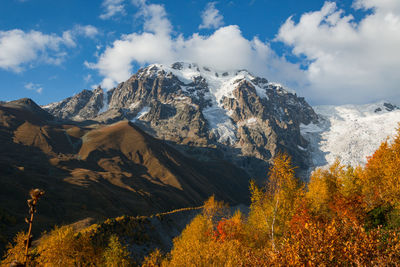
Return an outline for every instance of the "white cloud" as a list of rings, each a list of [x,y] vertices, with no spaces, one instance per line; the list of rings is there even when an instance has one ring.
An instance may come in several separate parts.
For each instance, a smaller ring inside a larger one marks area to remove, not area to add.
[[[138,18],[142,17],[144,19],[144,23],[143,27],[144,31],[145,31],[160,35],[169,35],[172,30],[172,26],[170,22],[167,17],[167,14],[163,5],[153,4],[147,4],[145,0],[133,0],[133,3],[139,8],[139,12],[135,16]]]
[[[85,82],[86,83],[87,83],[92,80],[92,75],[91,74],[87,74],[87,75],[83,77],[83,78]]]
[[[73,29],[73,33],[76,35],[81,35],[89,38],[93,38],[97,36],[99,33],[98,29],[95,27],[91,25],[76,25]]]
[[[104,11],[99,17],[102,19],[108,19],[117,15],[124,15],[125,13],[125,5],[123,4],[124,0],[104,0],[102,4],[103,9],[104,7]]]
[[[59,65],[64,60],[67,55],[66,49],[71,48],[76,46],[76,40],[77,36],[82,35],[88,37],[92,37],[98,33],[97,29],[90,25],[83,26],[81,25],[77,25],[72,30],[68,30],[64,32],[59,36],[55,34],[45,34],[41,32],[33,30],[27,32],[17,29],[6,31],[0,31],[0,68],[17,72],[21,72],[25,66],[31,63],[42,63]]]
[[[27,83],[23,86],[28,90],[32,90],[35,91],[40,94],[42,93],[43,89],[43,88],[40,84],[36,84],[31,82]]]
[[[202,19],[202,23],[199,27],[199,29],[216,29],[223,25],[224,24],[223,20],[223,16],[219,13],[219,10],[215,8],[216,2],[209,2],[206,7],[206,8],[202,13],[201,15]]]
[[[255,73],[276,79],[290,85],[297,85],[301,80],[302,72],[298,67],[277,56],[267,43],[263,42],[256,37],[250,40],[244,38],[238,26],[233,25],[220,28],[208,36],[196,33],[186,39],[181,35],[174,37],[172,26],[162,5],[148,4],[143,0],[134,2],[140,9],[138,16],[144,17],[144,32],[124,35],[110,46],[100,55],[97,63],[84,62],[86,66],[93,69],[97,69],[104,78],[101,84],[103,88],[110,88],[129,78],[132,73],[132,64],[137,63],[143,65],[149,63],[170,63],[178,61],[194,62],[221,70],[239,69],[245,68]]]
[[[362,9],[376,9],[380,11],[389,12],[399,13],[400,11],[400,5],[398,0],[355,0],[353,5],[355,8]]]
[[[292,47],[294,55],[303,56],[309,61],[308,67],[305,72],[309,85],[303,93],[317,103],[362,103],[384,99],[400,101],[400,55],[399,51],[400,43],[400,0],[358,0],[353,3],[355,8],[371,9],[372,13],[362,18],[359,22],[355,22],[352,15],[346,15],[332,2],[326,2],[321,10],[303,14],[297,24],[290,17],[280,29],[277,39]]]
[[[37,60],[53,64],[57,64],[63,59],[65,55],[61,50],[62,46],[72,47],[76,45],[72,39],[70,34],[66,33],[61,36],[44,34],[40,32],[36,31],[25,32],[16,28],[15,30],[4,31],[0,31],[0,68],[17,72],[23,71],[22,65]]]
[[[101,52],[96,63],[84,63],[90,68],[98,70],[103,77],[102,86],[108,89],[129,78],[133,71],[133,64],[145,65],[151,63],[171,63],[177,61],[194,62],[221,70],[225,70],[245,68],[256,74],[284,84],[294,89],[314,104],[364,103],[384,99],[400,102],[400,54],[398,50],[400,46],[400,2],[396,0],[356,0],[353,8],[370,10],[357,22],[352,16],[337,8],[334,2],[326,2],[320,11],[304,13],[296,23],[291,17],[280,28],[275,41],[280,41],[292,48],[292,56],[298,56],[305,68],[289,62],[283,57],[278,56],[268,43],[256,37],[249,39],[244,37],[237,25],[231,25],[219,28],[209,35],[203,35],[196,33],[186,37],[174,31],[163,6],[155,4],[147,4],[145,0],[133,0],[139,8],[138,17],[143,18],[143,31],[124,35]]]

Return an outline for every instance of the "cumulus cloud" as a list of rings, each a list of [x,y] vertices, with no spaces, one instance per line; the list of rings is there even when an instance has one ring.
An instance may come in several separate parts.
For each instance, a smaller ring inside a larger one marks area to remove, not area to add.
[[[283,58],[277,56],[267,43],[260,40],[256,37],[250,40],[246,39],[242,34],[238,26],[233,25],[220,28],[210,35],[202,35],[196,33],[186,39],[182,34],[174,37],[172,26],[162,5],[148,4],[144,0],[135,2],[140,9],[137,16],[142,17],[144,21],[142,33],[133,33],[124,35],[110,46],[100,55],[97,63],[84,62],[86,66],[93,69],[97,69],[104,78],[101,84],[103,88],[111,88],[119,82],[125,81],[132,73],[132,67],[135,62],[141,65],[149,63],[170,63],[178,61],[194,62],[220,70],[227,70],[245,68],[257,74],[264,75],[283,82],[290,85],[300,83],[302,72],[298,66],[288,62]],[[273,64],[268,66],[269,61]]]
[[[42,93],[43,89],[43,88],[40,84],[36,84],[31,82],[27,83],[23,86],[28,90],[32,90],[35,91],[40,94]]]
[[[147,4],[145,0],[133,0],[133,3],[139,8],[139,12],[134,16],[137,18],[143,18],[144,21],[143,30],[149,32],[159,35],[169,35],[172,30],[172,26],[168,18],[167,19],[167,14],[163,5],[153,4]]]
[[[80,35],[88,37],[92,37],[98,33],[97,29],[95,27],[88,25],[84,26],[78,25],[71,30],[63,32],[60,36],[55,34],[45,34],[41,32],[33,30],[26,32],[19,29],[15,29],[7,31],[0,31],[0,68],[17,72],[21,72],[25,66],[33,62],[37,63],[38,62],[50,64],[59,64],[63,61],[67,54],[66,49],[76,46],[76,37]]]
[[[352,15],[346,15],[344,11],[337,8],[336,4],[332,2],[326,2],[321,10],[303,14],[297,24],[290,17],[280,28],[277,39],[292,47],[295,55],[305,57],[308,63],[305,73],[308,85],[303,93],[317,103],[362,103],[384,99],[400,101],[400,55],[399,51],[400,43],[400,2],[396,0],[356,0],[352,6],[359,9],[369,9],[373,11],[358,22],[355,21]]]
[[[144,0],[133,0],[140,10],[135,17],[143,19],[143,31],[123,35],[100,53],[96,63],[84,63],[90,68],[98,70],[103,79],[102,84],[103,88],[110,88],[129,78],[133,71],[133,66],[154,63],[168,64],[177,61],[194,62],[220,70],[228,70],[245,68],[254,73],[293,88],[301,95],[305,96],[312,104],[325,104],[364,103],[384,99],[400,102],[400,54],[397,50],[400,46],[400,2],[396,0],[357,0],[352,4],[355,9],[369,10],[357,22],[352,15],[338,8],[334,2],[326,2],[320,10],[303,14],[296,23],[291,16],[281,27],[274,42],[282,42],[291,49],[291,56],[297,57],[302,65],[289,62],[284,56],[278,56],[269,43],[254,37],[249,39],[244,37],[238,26],[234,25],[220,27],[207,36],[197,33],[187,36],[175,32],[162,5],[148,3]]]
[[[215,8],[216,2],[211,2],[207,4],[206,8],[201,15],[202,20],[202,24],[199,27],[199,29],[216,29],[223,25],[224,24],[223,20],[223,16],[219,13],[219,10]]]
[[[75,45],[70,33],[66,33],[61,36],[43,34],[43,33],[36,31],[25,32],[18,29],[6,31],[0,31],[0,68],[17,72],[24,70],[22,66],[35,60],[43,61],[48,63],[57,64],[61,62],[65,55],[65,54],[61,49],[62,46],[70,47]]]
[[[104,8],[103,12],[99,17],[104,20],[107,19],[108,19],[117,15],[124,15],[125,13],[125,5],[123,4],[124,0],[104,0],[102,4],[103,9]]]

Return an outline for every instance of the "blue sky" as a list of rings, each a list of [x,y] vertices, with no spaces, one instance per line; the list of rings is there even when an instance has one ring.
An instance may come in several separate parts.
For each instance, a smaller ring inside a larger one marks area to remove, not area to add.
[[[279,82],[295,90],[312,104],[366,103],[385,99],[396,103],[400,103],[400,0],[317,1],[275,0],[198,1],[190,0],[159,1],[129,0],[80,1],[75,0],[0,0],[0,100],[12,100],[28,96],[41,105],[57,101],[99,84],[108,89],[125,80],[141,66],[151,63],[170,63],[174,61],[193,61],[218,69],[230,69],[245,68],[272,81]]]

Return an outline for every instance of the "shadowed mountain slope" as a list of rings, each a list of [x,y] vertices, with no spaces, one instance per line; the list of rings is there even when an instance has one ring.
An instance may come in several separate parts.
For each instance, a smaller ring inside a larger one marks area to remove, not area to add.
[[[40,215],[35,222],[36,232],[40,229],[45,229],[55,224],[69,223],[89,217],[101,219],[123,215],[146,215],[178,208],[199,205],[213,193],[218,198],[234,204],[248,202],[248,177],[243,171],[224,161],[202,162],[186,157],[163,141],[158,140],[145,133],[130,122],[124,121],[110,125],[87,122],[67,124],[55,121],[45,110],[26,108],[26,105],[16,105],[8,103],[0,105],[0,197],[0,225],[4,237],[8,237],[24,226],[23,219],[27,211],[26,200],[29,189],[36,187],[44,189],[46,194],[39,204],[38,211]],[[32,100],[21,100],[30,107],[35,106]]]

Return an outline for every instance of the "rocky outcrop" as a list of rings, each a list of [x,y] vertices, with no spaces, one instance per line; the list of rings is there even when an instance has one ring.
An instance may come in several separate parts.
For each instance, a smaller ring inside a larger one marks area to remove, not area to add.
[[[107,97],[108,93],[103,91],[100,86],[98,88],[92,91],[90,90],[85,90],[71,97],[65,99],[59,102],[50,104],[42,107],[47,111],[57,117],[61,119],[68,119],[81,121],[87,119],[96,117],[100,113],[103,106],[106,106]]]
[[[376,108],[374,112],[377,113],[381,112],[382,110],[383,112],[383,109],[387,111],[391,111],[400,109],[400,108],[395,105],[394,105],[390,103],[383,103],[383,107],[380,107]]]

